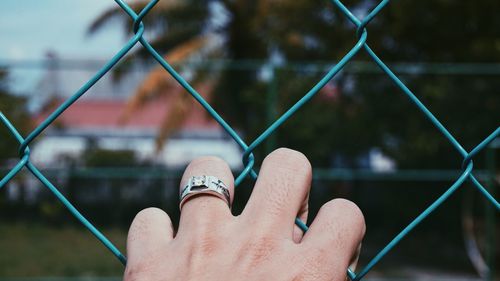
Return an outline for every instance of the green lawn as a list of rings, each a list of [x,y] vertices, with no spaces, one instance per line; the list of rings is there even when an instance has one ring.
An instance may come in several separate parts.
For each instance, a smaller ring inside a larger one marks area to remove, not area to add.
[[[92,234],[82,227],[74,226],[50,227],[45,225],[24,223],[12,224],[2,223],[0,227],[0,278],[11,277],[65,276],[120,276],[123,271],[123,266]],[[99,229],[123,252],[125,251],[126,231],[117,229],[105,229]]]
[[[4,223],[0,221],[0,281],[119,281],[124,267],[94,236],[83,227],[76,226],[65,226],[57,227],[34,223]],[[370,276],[375,279],[366,278],[367,281],[396,280],[406,281],[419,279],[412,276],[435,276],[425,280],[463,280],[472,280],[477,281],[473,272],[454,269],[443,269],[443,261],[433,268],[423,266],[413,265],[414,261],[395,262],[393,258],[385,260],[380,266],[371,271]],[[126,230],[117,228],[98,228],[125,254]],[[383,276],[402,277],[407,279],[376,279]],[[401,255],[417,252],[414,248],[402,251]],[[372,257],[374,253],[362,257],[361,263],[365,262]],[[364,252],[370,251],[366,244]],[[464,253],[456,255],[463,258]],[[454,278],[458,276],[465,279]],[[61,278],[53,278],[57,275]]]

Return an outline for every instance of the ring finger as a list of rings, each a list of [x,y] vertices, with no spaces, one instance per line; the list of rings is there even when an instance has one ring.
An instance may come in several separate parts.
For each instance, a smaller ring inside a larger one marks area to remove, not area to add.
[[[232,216],[231,211],[223,195],[219,197],[209,193],[203,192],[189,197],[183,202],[179,226],[179,234],[184,231],[188,231],[198,227],[204,228],[214,224],[212,222],[223,222]],[[225,186],[229,193],[229,205],[232,203],[234,195],[234,179],[230,169],[226,162],[219,158],[210,156],[196,159],[191,162],[186,169],[183,175],[180,186],[180,192],[182,192],[192,177],[210,176],[219,179]]]

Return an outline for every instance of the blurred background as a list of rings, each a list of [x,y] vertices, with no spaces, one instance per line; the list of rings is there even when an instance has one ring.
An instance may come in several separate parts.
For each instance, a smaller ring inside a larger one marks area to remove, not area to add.
[[[137,211],[152,206],[163,208],[178,223],[178,185],[183,168],[196,156],[215,155],[227,160],[236,176],[242,169],[240,146],[141,48],[137,47],[30,144],[31,159],[70,201],[124,252],[127,229]],[[460,177],[462,157],[361,49],[358,55],[336,76],[319,93],[255,150],[257,168],[267,153],[283,145],[303,152],[314,165],[314,177],[310,200],[310,222],[322,204],[336,197],[348,198],[358,204],[366,216],[367,229],[358,269],[370,261],[387,243]],[[248,144],[300,98],[357,43],[355,28],[329,1],[277,0],[248,1],[242,0],[162,0],[144,19],[147,40],[192,84]],[[469,151],[500,125],[500,2],[495,0],[459,1],[393,1],[368,26],[368,43],[460,142]],[[0,12],[0,109],[25,136],[92,77],[132,36],[132,22],[112,0],[35,1],[2,0]],[[0,191],[0,280],[119,280],[124,268],[30,173],[23,171]],[[365,280],[500,280],[499,213],[467,182],[388,254],[367,276]],[[475,174],[493,195],[500,182],[500,140],[495,141],[474,158]],[[18,162],[16,140],[0,125],[0,175],[4,175]],[[236,189],[235,215],[242,210],[254,184],[249,178]],[[344,1],[356,16],[363,18],[378,2],[373,0]],[[148,1],[129,1],[136,12]]]

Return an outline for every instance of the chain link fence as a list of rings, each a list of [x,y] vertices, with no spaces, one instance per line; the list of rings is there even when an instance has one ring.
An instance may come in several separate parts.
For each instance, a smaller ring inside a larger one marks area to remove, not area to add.
[[[460,176],[456,178],[452,185],[405,227],[384,247],[357,273],[347,268],[347,274],[351,280],[360,280],[403,239],[442,204],[466,182],[470,182],[485,199],[499,212],[500,205],[493,195],[479,181],[473,173],[474,169],[472,159],[500,135],[500,127],[494,128],[492,133],[481,141],[470,151],[466,150],[449,131],[368,45],[368,26],[371,20],[389,4],[389,0],[381,1],[364,19],[359,19],[339,1],[332,0],[333,4],[349,19],[356,28],[357,42],[315,85],[259,135],[252,141],[247,143],[214,109],[155,49],[143,36],[146,29],[141,20],[152,10],[159,0],[153,0],[139,13],[134,12],[126,3],[120,0],[115,1],[134,21],[133,29],[135,34],[115,56],[109,61],[86,83],[82,87],[55,110],[31,132],[25,137],[21,136],[16,128],[3,113],[0,113],[0,120],[18,141],[20,160],[0,181],[0,188],[4,186],[25,167],[65,206],[67,210],[105,246],[122,264],[126,265],[126,258],[110,240],[106,237],[84,216],[77,209],[47,177],[30,160],[30,150],[29,145],[68,108],[91,88],[119,62],[136,45],[142,45],[157,62],[208,112],[243,150],[242,160],[244,168],[235,180],[235,185],[239,186],[246,178],[256,179],[258,175],[254,168],[256,161],[253,152],[267,140],[293,115],[304,106],[332,79],[345,68],[355,55],[364,51],[410,101],[444,137],[449,143],[463,158],[461,165],[462,169]],[[306,232],[308,228],[305,223],[297,219],[296,224]]]

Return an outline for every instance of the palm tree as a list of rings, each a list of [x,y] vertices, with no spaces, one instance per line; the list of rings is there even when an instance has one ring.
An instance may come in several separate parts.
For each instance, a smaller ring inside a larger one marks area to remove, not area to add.
[[[194,57],[205,59],[215,58],[233,60],[264,60],[277,55],[284,59],[308,60],[322,58],[336,57],[339,51],[346,49],[340,44],[336,44],[334,48],[325,48],[325,38],[333,37],[336,27],[324,13],[334,14],[330,3],[300,0],[291,1],[281,0],[165,0],[159,2],[144,19],[147,37],[153,46],[172,64],[177,64]],[[229,119],[234,126],[246,128],[255,128],[255,116],[260,116],[259,110],[263,111],[262,96],[254,97],[253,92],[262,91],[265,83],[259,79],[257,73],[261,69],[257,67],[251,71],[237,72],[227,69],[212,71],[208,77],[201,71],[195,71],[191,81],[196,86],[204,83],[205,94],[211,98],[211,102],[225,118]],[[149,73],[130,100],[124,120],[145,103],[153,98],[176,93],[177,84],[160,66]],[[183,122],[185,114],[193,104],[188,95],[178,94],[173,101],[175,110],[169,112],[160,130],[158,139],[159,149],[169,134]],[[88,30],[91,34],[116,21],[121,23],[126,33],[131,33],[132,21],[118,6],[106,11],[96,18]],[[150,56],[144,49],[140,49],[125,59],[124,67],[130,66],[139,59]],[[139,0],[130,3],[131,8],[138,12],[148,4],[148,0]],[[344,27],[340,27],[344,32],[338,34],[346,34]],[[114,74],[120,76],[120,69]],[[216,83],[207,83],[210,79]]]
[[[252,50],[252,56],[264,57],[264,52],[255,52],[256,49],[263,49],[257,40],[247,40],[252,37],[252,33],[241,29],[249,28],[247,24],[232,24],[236,22],[246,22],[240,16],[234,17],[235,11],[246,8],[239,5],[225,5],[221,1],[168,0],[159,2],[143,20],[147,28],[146,32],[148,39],[158,52],[166,54],[165,58],[172,64],[176,65],[190,58],[201,57],[205,59],[215,57],[223,57],[231,53],[241,58],[242,54],[235,54],[234,49],[229,44],[237,45],[241,43],[235,35],[245,33],[249,35],[244,39],[247,50]],[[179,127],[185,119],[186,114],[194,104],[188,95],[179,94],[180,90],[177,83],[159,66],[150,71],[129,101],[123,118],[124,122],[138,109],[150,100],[174,94],[175,98],[170,98],[169,102],[173,103],[159,131],[157,142],[157,146],[159,150],[172,131]],[[129,34],[132,23],[130,18],[117,6],[106,11],[94,20],[88,30],[89,34],[95,33],[110,23],[117,20],[121,22],[125,32]],[[216,88],[216,84],[207,81],[218,77],[221,73],[215,73],[209,77],[202,75],[198,70],[190,81],[196,86],[205,85],[204,90],[210,92]],[[114,74],[118,79],[123,70],[141,59],[148,58],[149,54],[143,49],[139,49],[126,58],[124,63]],[[132,9],[139,11],[147,5],[149,1],[141,0],[129,3]],[[211,93],[201,93],[207,96]],[[234,9],[232,13],[228,8]],[[253,6],[246,3],[248,7]]]

